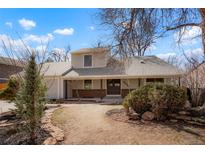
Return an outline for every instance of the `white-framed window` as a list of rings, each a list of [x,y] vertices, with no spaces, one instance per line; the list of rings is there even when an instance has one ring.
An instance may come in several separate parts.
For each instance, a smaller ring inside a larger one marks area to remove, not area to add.
[[[84,80],[84,89],[92,89],[92,80]]]
[[[92,67],[92,55],[84,55],[84,67]]]

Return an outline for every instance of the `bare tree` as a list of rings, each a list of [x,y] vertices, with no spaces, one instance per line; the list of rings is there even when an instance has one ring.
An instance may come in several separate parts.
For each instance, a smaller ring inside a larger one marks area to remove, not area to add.
[[[49,44],[48,42],[44,48],[42,43],[41,45],[43,49],[39,50],[38,50],[27,45],[25,41],[18,35],[19,39],[18,38],[19,42],[17,45],[16,41],[9,37],[3,40],[2,38],[1,42],[0,49],[1,47],[5,55],[9,58],[10,62],[12,65],[17,67],[20,66],[24,68],[25,68],[29,59],[33,52],[34,53],[35,53],[39,69],[38,68],[39,73],[40,73],[44,63],[46,60],[48,56],[48,48]],[[20,73],[15,74],[20,78],[22,78],[22,74]]]
[[[48,60],[58,62],[65,62],[70,61],[69,53],[71,49],[69,44],[65,49],[58,49],[56,48],[52,50],[48,59]]]
[[[173,55],[175,56],[170,56],[166,59],[165,60],[166,62],[178,68],[179,69],[181,69],[183,62],[184,61],[181,61],[177,55]]]
[[[205,9],[203,8],[198,9],[194,8],[189,8],[167,9],[162,9],[144,8],[146,9],[138,8],[134,8],[132,9],[102,9],[99,14],[100,19],[103,26],[107,26],[111,28],[112,34],[112,38],[114,43],[113,47],[117,50],[118,54],[125,56],[144,55],[146,51],[155,41],[158,38],[165,35],[167,31],[174,31],[174,30],[179,32],[178,42],[180,42],[182,37],[185,33],[191,27],[199,27],[202,32],[201,36],[205,54]]]
[[[203,93],[203,89],[205,89],[205,61],[202,62],[201,63],[198,56],[192,56],[190,57],[185,54],[184,55],[185,57],[187,62],[185,64],[185,70],[186,72],[182,79],[182,84],[186,87],[191,91],[191,95],[192,101],[191,99],[192,106],[196,106],[203,105],[203,104],[205,100],[200,100],[201,98],[205,93]],[[205,58],[203,59],[205,60]]]
[[[144,55],[146,50],[152,45],[157,37],[159,37],[156,32],[156,18],[152,18],[152,14],[154,9],[138,9],[132,8],[134,9],[102,9],[99,15],[103,26],[106,26],[112,29],[112,40],[113,38],[112,51],[113,49],[115,55],[119,55],[123,57],[136,56],[136,55],[140,56]]]

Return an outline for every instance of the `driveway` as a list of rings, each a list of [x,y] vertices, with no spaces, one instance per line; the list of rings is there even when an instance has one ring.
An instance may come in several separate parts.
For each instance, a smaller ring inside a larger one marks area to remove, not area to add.
[[[64,144],[117,144],[205,144],[205,138],[197,136],[197,135],[178,130],[165,125],[155,124],[150,124],[142,125],[132,124],[115,121],[108,117],[105,112],[111,109],[118,108],[122,108],[122,106],[118,106],[90,104],[68,104],[64,108],[56,110],[53,114],[52,118],[52,122],[59,127],[65,131],[65,137]],[[200,129],[200,131],[204,131],[204,129]]]
[[[0,100],[0,114],[4,112],[10,111],[10,109],[15,109],[15,107],[13,103],[8,103],[8,101],[2,100]]]

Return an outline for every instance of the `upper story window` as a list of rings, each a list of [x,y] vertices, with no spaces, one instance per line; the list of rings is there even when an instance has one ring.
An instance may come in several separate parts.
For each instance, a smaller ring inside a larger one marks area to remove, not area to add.
[[[92,55],[84,55],[84,67],[92,67]]]

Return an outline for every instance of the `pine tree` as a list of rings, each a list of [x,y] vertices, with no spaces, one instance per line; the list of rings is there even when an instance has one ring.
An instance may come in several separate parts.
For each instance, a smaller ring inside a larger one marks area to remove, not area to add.
[[[45,95],[46,87],[44,83],[43,85],[42,78],[42,77],[39,72],[40,72],[38,68],[37,64],[35,60],[35,55],[34,53],[30,56],[27,67],[25,69],[25,73],[24,78],[21,85],[16,97],[15,102],[15,104],[17,108],[17,113],[22,119],[26,121],[26,125],[27,129],[30,134],[30,140],[32,144],[35,144],[36,135],[36,131],[39,126],[43,111],[45,100]]]

